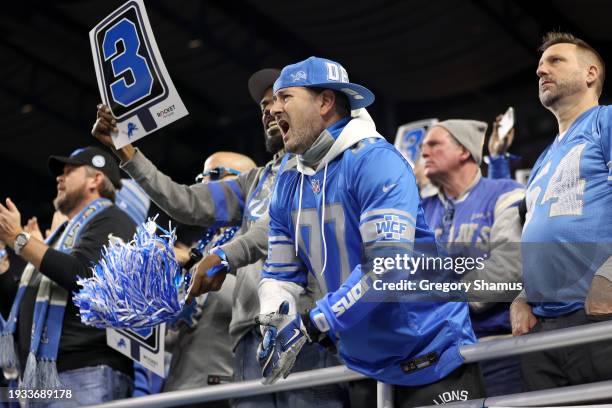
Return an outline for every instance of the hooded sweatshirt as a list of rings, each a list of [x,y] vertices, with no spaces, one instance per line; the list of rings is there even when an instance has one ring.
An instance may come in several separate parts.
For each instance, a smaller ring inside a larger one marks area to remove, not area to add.
[[[326,129],[304,155],[284,159],[270,205],[270,222],[268,254],[259,288],[261,313],[275,312],[282,300],[290,301],[290,314],[295,308],[295,297],[308,282],[308,277],[315,277],[323,295],[310,315],[315,324],[336,340],[339,354],[349,368],[386,383],[415,386],[434,382],[446,376],[464,361],[458,350],[461,345],[475,343],[475,337],[470,324],[467,304],[460,302],[418,302],[413,298],[402,296],[400,301],[389,299],[389,295],[373,295],[372,263],[378,258],[412,255],[416,247],[435,247],[434,235],[426,225],[414,176],[409,165],[399,152],[378,133],[371,119],[363,109],[358,117],[342,119]],[[397,274],[383,274],[375,278],[397,281]]]

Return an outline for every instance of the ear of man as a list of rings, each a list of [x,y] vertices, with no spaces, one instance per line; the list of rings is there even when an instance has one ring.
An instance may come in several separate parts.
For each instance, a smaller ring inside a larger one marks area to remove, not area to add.
[[[321,115],[324,116],[335,113],[335,108],[336,98],[335,93],[331,90],[327,89],[319,94],[320,100],[320,107]]]
[[[460,158],[462,162],[465,162],[474,161],[474,160],[470,151],[462,145],[460,145],[462,152]]]
[[[588,66],[587,79],[587,83],[588,87],[596,86],[599,76],[599,69],[596,64],[592,64]]]
[[[96,170],[92,168],[92,169],[88,171],[87,185],[87,189],[92,193],[99,192],[104,183],[105,175],[100,171]]]

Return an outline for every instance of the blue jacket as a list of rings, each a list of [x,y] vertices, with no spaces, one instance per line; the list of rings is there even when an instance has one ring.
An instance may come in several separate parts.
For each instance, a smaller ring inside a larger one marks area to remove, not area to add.
[[[426,225],[414,176],[409,165],[398,151],[376,132],[373,122],[359,117],[349,121],[341,120],[326,130],[319,138],[332,138],[333,143],[316,169],[309,168],[297,157],[287,158],[279,177],[270,206],[269,254],[263,273],[264,280],[291,282],[305,286],[309,277],[317,280],[325,296],[319,300],[310,316],[324,316],[331,336],[336,338],[339,352],[348,367],[378,380],[394,384],[415,386],[434,382],[446,376],[464,362],[458,347],[475,342],[467,305],[461,302],[416,302],[409,296],[400,296],[400,301],[390,298],[391,294],[374,293],[372,282],[377,279],[392,280],[409,274],[373,275],[372,264],[376,258],[407,254],[412,255],[417,246],[435,247],[434,235]]]

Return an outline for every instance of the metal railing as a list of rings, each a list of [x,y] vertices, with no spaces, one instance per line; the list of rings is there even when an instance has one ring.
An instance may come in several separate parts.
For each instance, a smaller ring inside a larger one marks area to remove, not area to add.
[[[330,384],[366,379],[364,375],[355,372],[343,366],[294,373],[273,385],[264,385],[256,380],[164,393],[143,397],[115,401],[94,406],[98,408],[114,408],[169,407],[193,403],[244,397]],[[612,321],[607,321],[557,330],[549,332],[531,334],[505,339],[478,343],[462,347],[460,351],[467,363],[517,355],[532,352],[612,339]],[[612,381],[597,383],[496,397],[486,399],[486,405],[525,406],[595,401],[605,398],[612,398]],[[377,390],[377,402],[379,408],[393,408],[392,386],[379,383]],[[460,403],[465,406],[483,406],[485,399]]]
[[[555,406],[560,404],[589,403],[593,403],[600,402],[605,399],[609,401],[612,397],[612,381],[602,381],[588,384],[551,389],[547,390],[535,391],[481,399],[449,403],[444,406],[453,407],[476,408],[493,406],[516,407],[545,406]],[[438,404],[437,405],[423,406],[418,408],[439,408]]]
[[[294,373],[272,385],[263,385],[260,380],[254,380],[238,382],[228,384],[211,386],[195,389],[167,392],[148,396],[129,399],[118,400],[108,403],[94,406],[92,407],[119,408],[127,408],[144,407],[151,408],[176,406],[193,403],[244,397],[317,386],[359,380],[369,378],[353,371],[344,366],[336,366],[320,369]]]

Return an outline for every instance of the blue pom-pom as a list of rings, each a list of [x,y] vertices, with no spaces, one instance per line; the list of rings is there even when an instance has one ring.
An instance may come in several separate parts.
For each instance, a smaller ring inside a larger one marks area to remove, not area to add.
[[[79,278],[78,283],[82,288],[73,298],[75,305],[79,307],[82,323],[99,328],[111,327],[118,328],[152,327],[165,322],[174,320],[183,307],[189,283],[182,273],[182,269],[175,257],[174,244],[176,239],[175,230],[167,231],[157,225],[153,219],[139,226],[132,242],[126,243],[118,239],[112,239],[104,249],[102,258],[98,264],[93,267],[93,277],[85,279]],[[161,235],[156,235],[157,230],[161,231]]]

